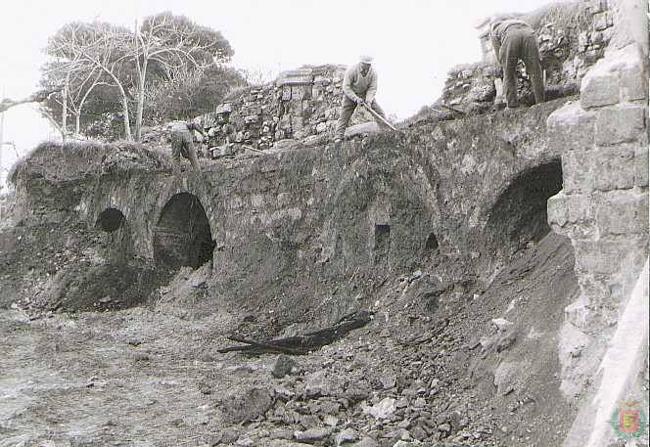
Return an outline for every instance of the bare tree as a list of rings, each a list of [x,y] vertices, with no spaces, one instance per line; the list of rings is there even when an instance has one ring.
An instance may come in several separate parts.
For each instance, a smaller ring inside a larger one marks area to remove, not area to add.
[[[217,62],[229,59],[232,54],[229,44],[218,31],[199,26],[182,16],[175,16],[167,12],[147,17],[139,29],[136,22],[135,45],[135,58],[137,73],[137,100],[135,126],[136,140],[140,140],[144,106],[146,85],[149,70],[152,65],[160,72],[164,73],[168,80],[172,80],[175,72],[180,72],[185,78],[193,72],[202,73],[205,68]]]
[[[68,91],[69,102],[71,111],[75,118],[75,133],[80,134],[80,121],[82,112],[86,101],[95,88],[102,85],[111,86],[111,83],[103,81],[103,72],[95,68],[88,73],[80,82],[76,82],[72,84],[73,88]]]
[[[101,70],[87,64],[83,64],[78,61],[56,61],[48,64],[44,67],[41,82],[46,88],[56,88],[58,92],[48,97],[47,102],[41,106],[41,113],[51,122],[54,118],[53,114],[60,110],[60,122],[54,122],[56,128],[61,132],[64,140],[69,131],[68,118],[69,114],[75,118],[74,133],[79,134],[81,114],[85,103],[89,96],[95,88],[101,85],[111,85],[101,80],[105,77]]]
[[[131,48],[131,36],[129,31],[123,28],[100,22],[95,22],[90,24],[72,23],[63,27],[50,41],[47,49],[50,54],[73,61],[78,66],[83,66],[92,73],[96,71],[104,74],[109,84],[117,88],[121,98],[124,129],[124,134],[127,141],[132,139],[130,124],[128,101],[128,89],[121,74],[132,55]],[[99,76],[93,87],[98,86]],[[67,101],[67,94],[63,101]]]
[[[150,84],[159,90],[166,83],[173,86],[176,76],[185,79],[199,79],[205,69],[229,60],[233,52],[227,40],[223,38],[220,32],[196,24],[185,17],[166,12],[145,18],[140,27],[136,26],[134,31],[100,22],[86,23],[70,23],[59,30],[50,40],[46,51],[58,61],[58,80],[63,90],[56,110],[61,109],[61,119],[63,130],[67,129],[67,119],[69,112],[76,117],[75,130],[79,133],[81,114],[86,101],[98,86],[113,86],[120,96],[125,139],[132,139],[131,122],[135,125],[135,139],[140,140],[146,98],[146,91]],[[130,112],[136,113],[133,121]]]

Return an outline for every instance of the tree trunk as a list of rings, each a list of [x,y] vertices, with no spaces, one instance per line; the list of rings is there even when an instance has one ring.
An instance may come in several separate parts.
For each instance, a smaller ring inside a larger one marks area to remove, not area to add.
[[[128,99],[125,91],[118,79],[113,74],[109,72],[109,74],[113,77],[120,92],[122,98],[123,118],[124,125],[125,139],[132,142],[133,138],[131,132],[129,114],[128,103]]]
[[[61,119],[62,125],[62,138],[64,142],[66,139],[67,129],[68,99],[69,81],[70,71],[66,75],[64,86],[62,94],[62,115]]]
[[[128,99],[125,91],[120,81],[112,70],[103,65],[99,64],[91,59],[91,63],[92,62],[98,65],[95,65],[102,70],[112,78],[117,88],[119,89],[122,100],[123,115],[125,138],[126,140],[131,141],[133,140],[131,132],[130,125],[128,105]]]
[[[124,123],[125,139],[132,142],[133,138],[131,132],[129,118],[128,103],[126,95],[122,88],[120,87],[122,94],[123,119]]]
[[[80,119],[85,102],[93,89],[99,85],[99,76],[96,81],[91,85],[82,98],[79,104],[76,116],[76,120],[75,127],[77,135],[80,135]]]
[[[143,64],[138,80],[137,104],[135,125],[136,127],[136,135],[135,137],[136,141],[140,141],[141,137],[141,133],[143,114],[144,102],[145,86],[147,70],[147,60],[145,57]]]

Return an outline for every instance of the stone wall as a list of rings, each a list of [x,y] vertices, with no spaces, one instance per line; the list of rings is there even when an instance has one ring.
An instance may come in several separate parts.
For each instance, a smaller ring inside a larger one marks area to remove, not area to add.
[[[572,103],[553,113],[547,121],[559,145],[568,145],[569,150],[563,155],[564,189],[548,202],[549,220],[555,231],[570,237],[576,252],[575,270],[581,287],[581,295],[577,302],[567,308],[562,351],[564,392],[571,395],[589,394],[588,386],[595,376],[597,367],[619,322],[648,254],[648,79],[647,34],[641,42],[628,33],[630,23],[635,20],[645,22],[646,3],[633,0],[622,0],[612,4],[611,11],[601,11],[596,15],[600,24],[614,22],[615,34],[605,56],[584,76],[579,102]],[[592,414],[577,421],[566,445],[586,445],[584,436],[591,430],[611,433],[611,428],[594,427]],[[608,445],[604,438],[590,440],[588,445]],[[644,350],[647,356],[647,339]]]
[[[226,102],[218,106],[214,112],[197,118],[208,132],[210,147],[218,147],[224,145],[228,136],[231,143],[244,144],[263,150],[272,146],[276,142],[288,139],[303,140],[311,136],[314,141],[321,141],[332,134],[338,117],[342,93],[342,83],[346,67],[337,65],[307,66],[282,73],[276,81],[265,85],[248,88],[230,95]],[[350,124],[372,120],[370,115],[359,110]]]

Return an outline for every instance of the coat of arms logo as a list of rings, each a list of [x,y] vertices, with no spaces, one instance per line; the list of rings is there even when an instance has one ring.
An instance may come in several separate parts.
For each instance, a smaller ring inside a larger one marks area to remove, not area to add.
[[[620,404],[618,409],[613,414],[610,423],[619,438],[627,440],[631,439],[638,438],[645,434],[647,427],[647,418],[642,406],[638,401],[625,401]]]

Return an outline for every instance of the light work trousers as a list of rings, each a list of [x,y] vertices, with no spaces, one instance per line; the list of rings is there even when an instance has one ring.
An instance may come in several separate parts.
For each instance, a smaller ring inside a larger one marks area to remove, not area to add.
[[[343,139],[347,127],[351,117],[355,110],[358,104],[350,99],[346,96],[343,97],[340,114],[336,127],[335,134],[335,139]],[[379,105],[375,99],[370,106],[373,110],[385,119],[386,116],[383,110]],[[375,117],[375,120],[382,128],[387,126]]]
[[[519,104],[517,97],[517,81],[516,70],[517,64],[520,59],[524,62],[527,72],[531,82],[536,104],[544,101],[544,84],[537,40],[534,34],[531,30],[524,28],[507,29],[508,30],[500,51],[500,61],[504,74],[504,93],[508,107],[517,107]]]
[[[180,170],[180,159],[181,155],[185,158],[189,159],[192,166],[195,171],[199,171],[200,169],[191,133],[188,131],[172,131],[171,135],[172,155],[174,162],[174,170]]]

